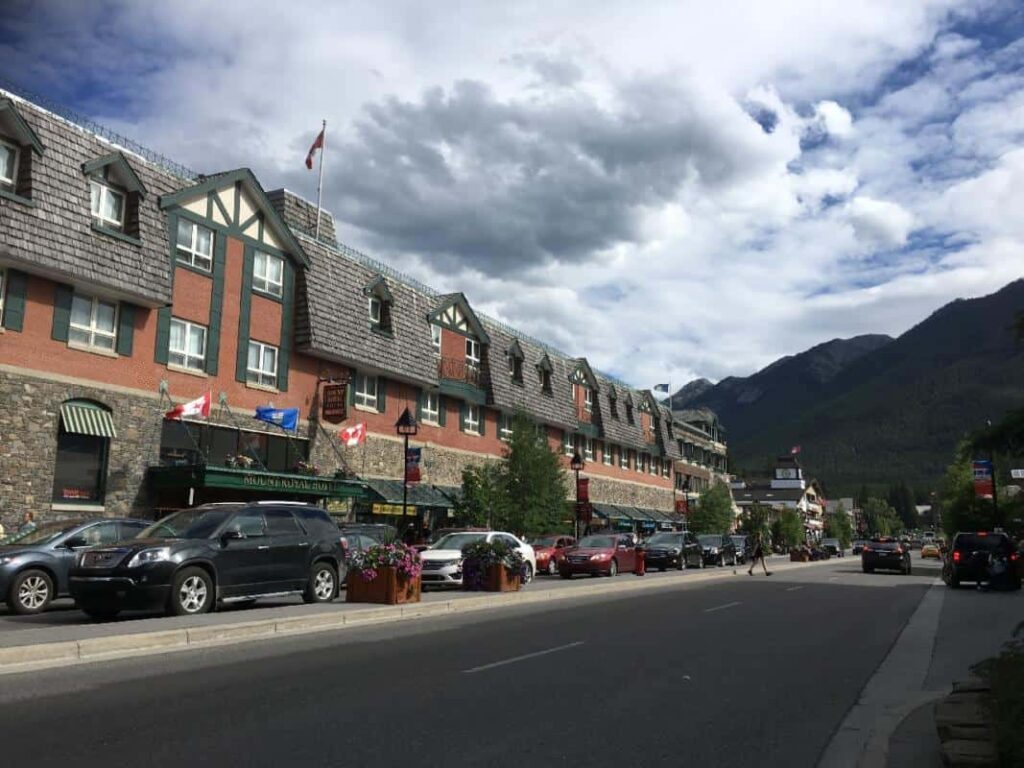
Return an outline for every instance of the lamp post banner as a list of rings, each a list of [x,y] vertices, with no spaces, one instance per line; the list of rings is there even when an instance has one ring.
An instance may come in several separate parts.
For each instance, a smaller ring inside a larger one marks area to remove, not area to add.
[[[422,448],[410,448],[406,450],[405,473],[405,480],[406,484],[417,483],[421,482],[421,471],[420,471],[422,455]]]
[[[589,478],[577,478],[577,502],[589,502]]]
[[[972,464],[973,481],[976,497],[983,498],[993,498],[993,471],[992,462],[987,460],[975,460]]]

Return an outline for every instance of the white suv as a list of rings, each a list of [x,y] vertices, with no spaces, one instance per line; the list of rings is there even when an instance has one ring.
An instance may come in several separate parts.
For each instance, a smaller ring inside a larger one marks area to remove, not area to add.
[[[536,559],[533,547],[510,533],[494,531],[467,531],[448,534],[420,553],[422,564],[422,585],[427,586],[461,586],[463,582],[462,566],[463,562],[463,548],[476,541],[485,540],[489,542],[499,539],[503,540],[522,555],[526,565],[526,576],[523,583],[529,583],[536,572]]]

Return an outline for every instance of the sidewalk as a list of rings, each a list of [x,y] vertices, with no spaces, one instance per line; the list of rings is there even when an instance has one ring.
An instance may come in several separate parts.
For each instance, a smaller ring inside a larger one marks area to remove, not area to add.
[[[425,593],[421,603],[398,606],[379,606],[344,602],[344,595],[331,604],[309,605],[270,600],[251,607],[188,617],[165,617],[127,618],[105,623],[94,623],[79,611],[56,611],[36,618],[30,629],[23,622],[0,628],[0,674],[134,656],[216,646],[276,637],[344,629],[374,623],[397,621],[576,598],[625,595],[658,589],[676,588],[746,576],[744,565],[736,569],[726,568],[679,572],[651,573],[641,579],[625,573],[615,579],[554,579],[541,577],[519,592],[501,594],[454,591],[433,591]],[[835,562],[791,563],[773,557],[772,569],[781,573]]]

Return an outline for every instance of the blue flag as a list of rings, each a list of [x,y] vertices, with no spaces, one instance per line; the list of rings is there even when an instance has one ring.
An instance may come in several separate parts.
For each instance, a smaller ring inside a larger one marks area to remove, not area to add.
[[[299,408],[282,409],[278,409],[267,406],[257,406],[254,416],[255,419],[275,425],[287,430],[294,431],[297,429],[299,412]]]
[[[661,392],[668,393],[670,384],[659,384],[654,386],[654,392]]]

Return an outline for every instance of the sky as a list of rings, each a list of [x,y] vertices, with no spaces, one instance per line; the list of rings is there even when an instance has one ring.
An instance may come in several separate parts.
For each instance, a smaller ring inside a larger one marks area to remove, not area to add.
[[[266,189],[284,187],[313,200],[317,175],[302,162],[323,120],[327,121],[323,206],[334,214],[340,240],[438,289],[464,292],[474,307],[638,387],[745,375],[821,342],[868,333],[899,335],[951,300],[988,294],[1024,275],[1024,7],[1018,0],[719,0],[708,2],[337,2],[66,2],[7,0],[0,11],[0,74],[204,174],[250,166]]]

